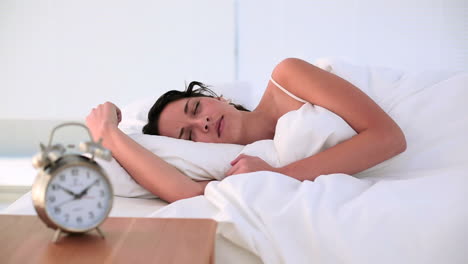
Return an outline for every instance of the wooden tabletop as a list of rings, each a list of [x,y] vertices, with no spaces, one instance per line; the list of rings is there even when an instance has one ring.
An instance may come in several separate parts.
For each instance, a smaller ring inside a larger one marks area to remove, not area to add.
[[[217,223],[210,219],[141,218],[108,218],[100,227],[106,238],[101,238],[95,230],[84,235],[72,235],[62,236],[57,243],[51,242],[55,231],[49,228],[36,216],[0,215],[0,264],[11,263],[126,263],[214,263],[214,242]]]

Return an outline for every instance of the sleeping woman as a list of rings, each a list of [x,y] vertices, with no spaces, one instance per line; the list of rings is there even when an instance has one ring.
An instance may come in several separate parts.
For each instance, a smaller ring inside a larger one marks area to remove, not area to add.
[[[335,173],[356,174],[390,158],[406,150],[405,136],[399,126],[368,96],[349,82],[302,60],[294,58],[289,58],[280,62],[274,69],[265,91],[258,105],[253,111],[249,111],[222,98],[217,96],[199,82],[192,82],[185,91],[170,91],[160,97],[149,111],[148,122],[143,129],[143,133],[170,137],[201,142],[240,144],[244,145],[265,139],[273,139],[277,122],[280,117],[290,111],[299,109],[305,102],[321,106],[340,116],[356,131],[357,135],[317,154],[278,168],[273,167],[258,157],[241,155],[231,162],[232,167],[227,171],[226,176],[257,171],[275,171],[302,181],[313,180],[320,175]],[[197,182],[191,179],[163,160],[134,141],[118,128],[122,112],[113,104],[108,102],[95,107],[86,118],[86,123],[95,139],[102,138],[104,146],[111,150],[117,160],[139,184],[159,197],[169,202],[204,194],[204,190],[209,181]]]

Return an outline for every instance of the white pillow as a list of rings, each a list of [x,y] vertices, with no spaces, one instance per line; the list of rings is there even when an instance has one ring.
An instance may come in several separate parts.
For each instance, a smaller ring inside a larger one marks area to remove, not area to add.
[[[195,142],[161,136],[148,135],[139,133],[141,134],[130,134],[129,136],[138,143],[157,155],[164,160],[175,167],[184,174],[197,181],[217,179],[222,179],[227,171],[230,167],[230,162],[240,153],[244,146],[232,144],[220,144]],[[138,197],[142,198],[155,197],[151,193],[139,185],[114,158],[109,162],[97,160],[97,161],[107,173],[112,183],[115,195],[126,197]]]

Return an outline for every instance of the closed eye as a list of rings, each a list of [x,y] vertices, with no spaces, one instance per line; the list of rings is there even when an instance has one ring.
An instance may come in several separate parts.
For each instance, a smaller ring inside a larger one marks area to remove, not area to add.
[[[200,101],[197,101],[194,108],[193,113],[193,115],[196,115],[199,111],[199,107]]]
[[[192,141],[192,130],[190,130],[188,140]]]

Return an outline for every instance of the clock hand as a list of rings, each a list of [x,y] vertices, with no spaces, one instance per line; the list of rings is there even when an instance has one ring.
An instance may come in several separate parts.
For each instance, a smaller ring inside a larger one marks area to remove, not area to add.
[[[56,185],[67,193],[71,195],[76,199],[78,195],[76,194],[72,191],[58,184],[56,184]]]
[[[98,182],[98,180],[97,178],[94,182],[89,185],[81,192],[77,195],[78,200],[79,199],[83,196],[87,194],[87,192],[92,186]]]
[[[77,199],[74,198],[69,200],[64,201],[57,205],[56,206],[56,207],[60,207],[65,204],[73,201]]]

